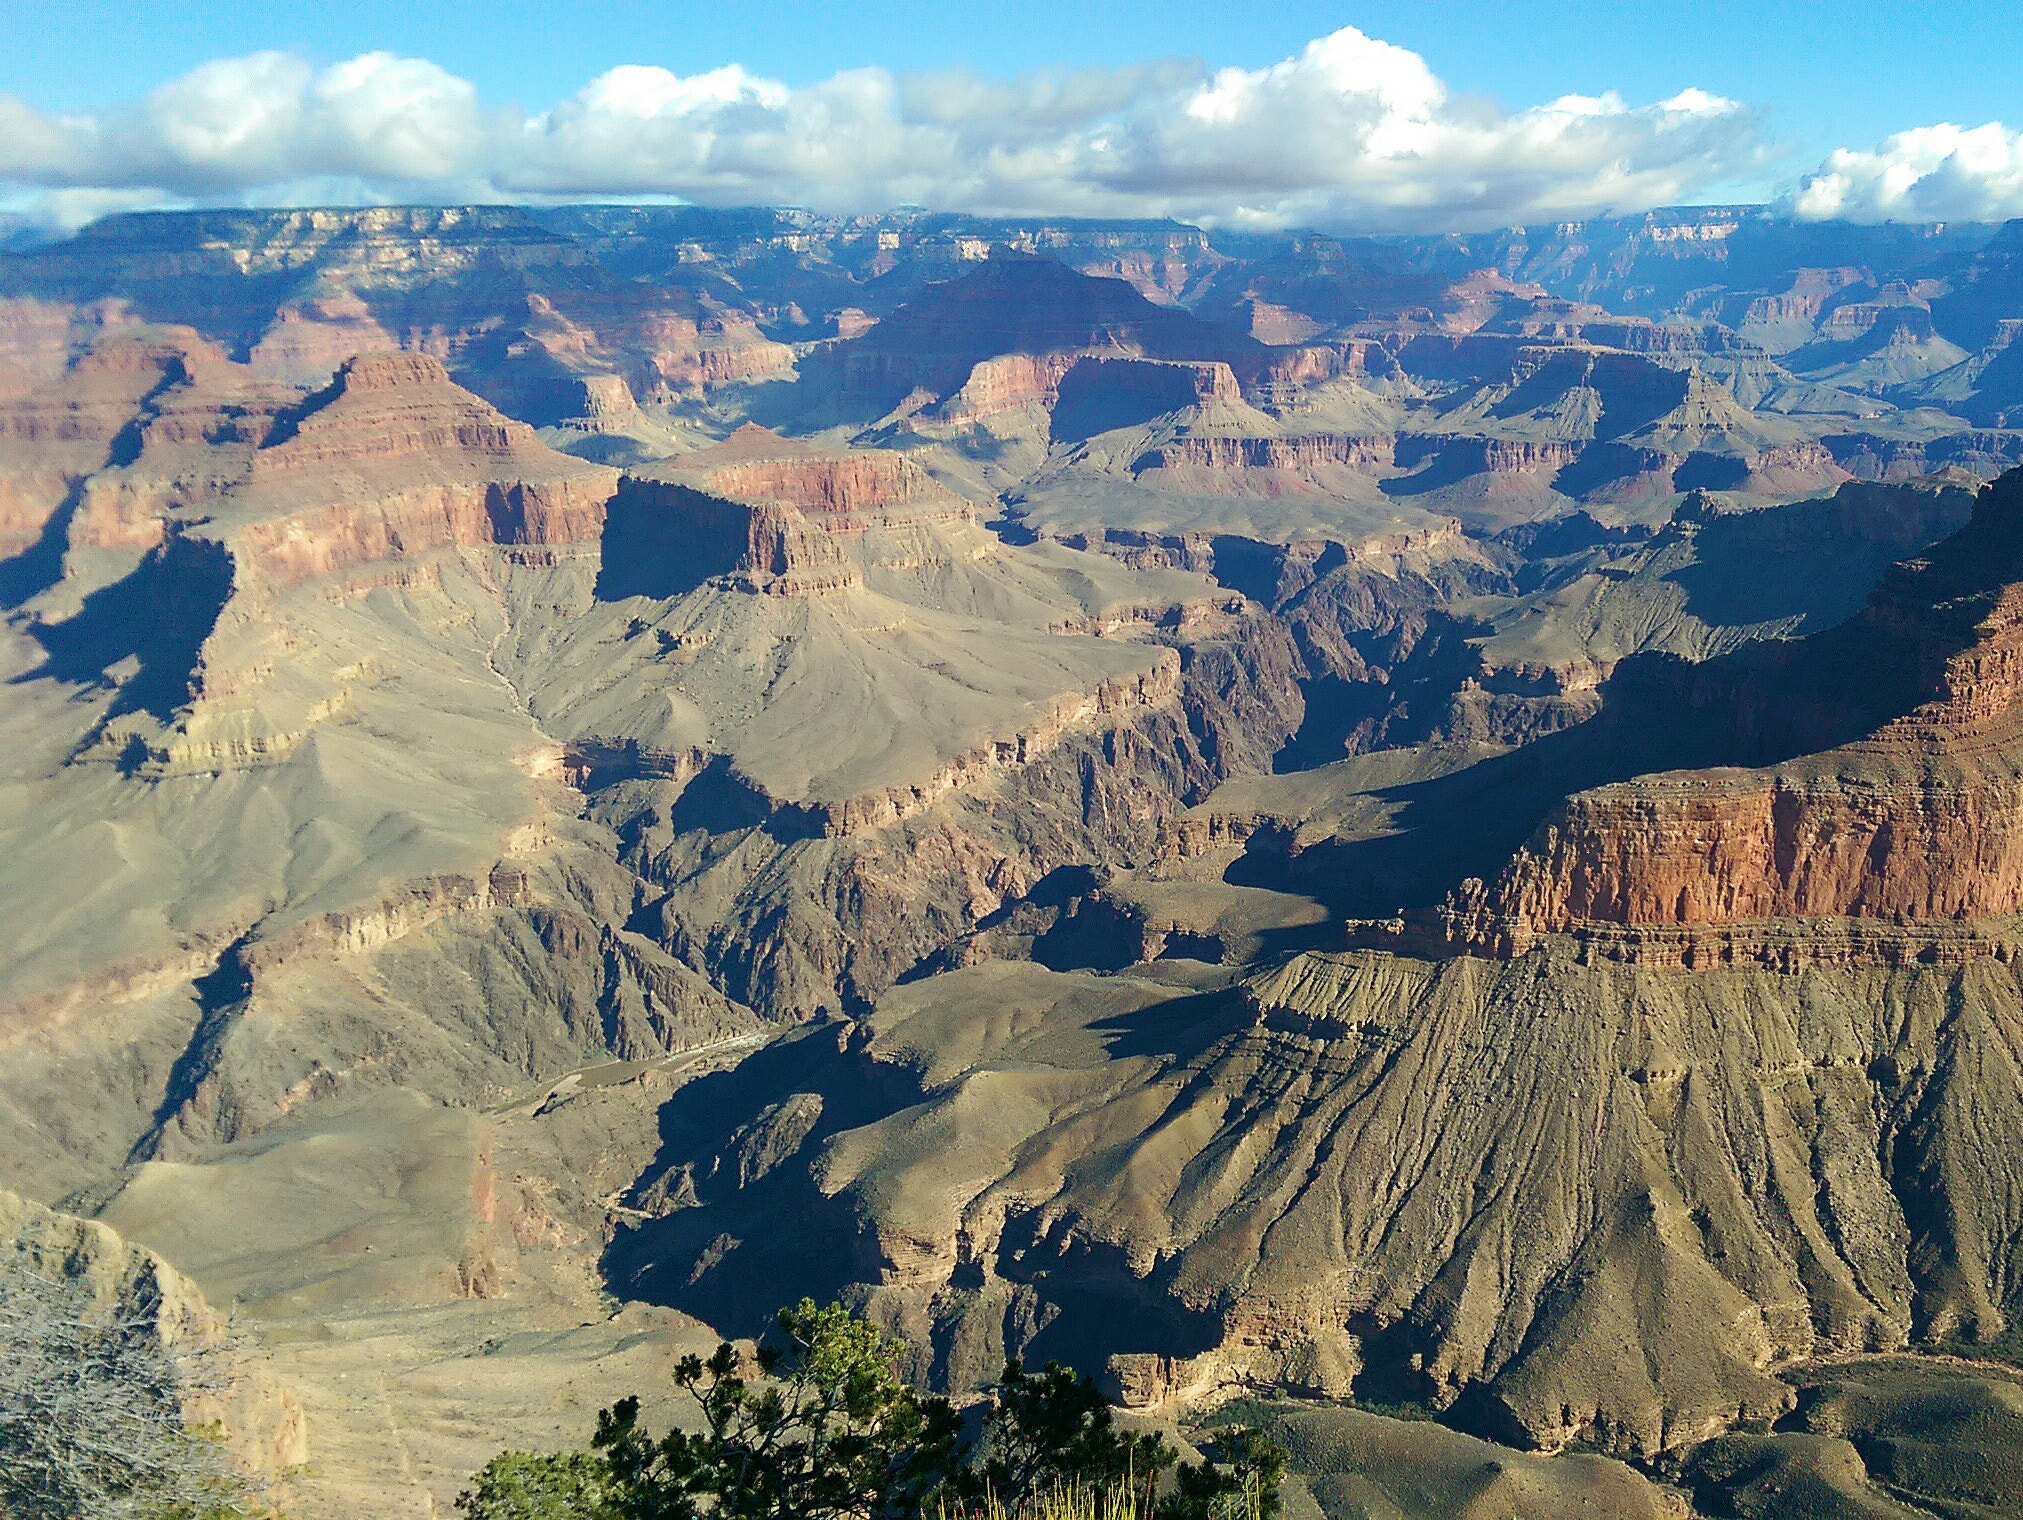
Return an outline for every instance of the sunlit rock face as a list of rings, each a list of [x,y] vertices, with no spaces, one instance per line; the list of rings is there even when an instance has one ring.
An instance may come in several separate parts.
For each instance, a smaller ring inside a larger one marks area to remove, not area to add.
[[[316,1458],[286,1495],[303,1516],[442,1513],[493,1450],[577,1441],[602,1406],[803,1294],[846,1298],[907,1339],[909,1372],[966,1394],[1016,1355],[1076,1363],[1127,1403],[1183,1416],[1258,1389],[1319,1402],[1266,1406],[1318,1503],[1648,1513],[1745,1508],[1792,1474],[1868,1503],[1875,1431],[1967,1408],[1996,1447],[2017,1298],[2017,922],[2023,922],[2023,519],[2013,232],[1801,224],[1727,207],[1423,241],[1225,234],[1171,225],[600,206],[189,213],[120,218],[0,261],[0,1179],[26,1198],[0,1225],[91,1258],[106,1283],[153,1271],[237,1315],[274,1367],[226,1417],[284,1466],[306,1419]]]

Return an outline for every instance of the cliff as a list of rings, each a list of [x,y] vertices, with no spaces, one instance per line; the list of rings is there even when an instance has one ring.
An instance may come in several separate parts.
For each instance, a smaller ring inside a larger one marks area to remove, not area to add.
[[[1424,1401],[1464,1428],[1548,1452],[1575,1441],[1659,1461],[1735,1426],[1772,1423],[1791,1410],[1804,1362],[1999,1335],[2013,1313],[2015,1198],[1995,1177],[2023,1122],[2013,1081],[2017,971],[1985,955],[1953,968],[1680,971],[1580,964],[1550,951],[1517,963],[1427,963],[1376,954],[1299,954],[1228,993],[1190,996],[1141,973],[1104,977],[986,964],[894,991],[852,1039],[824,1033],[753,1066],[747,1080],[799,1092],[820,1122],[762,1176],[736,1171],[737,1135],[712,1114],[670,1112],[669,1145],[633,1193],[644,1217],[614,1245],[614,1266],[634,1288],[730,1325],[756,1325],[743,1285],[849,1281],[919,1351],[914,1369],[960,1389],[992,1378],[1001,1353],[1106,1358],[1113,1394],[1166,1409],[1275,1385],[1327,1400]]]
[[[101,342],[69,365],[69,327],[51,324],[36,334],[35,353],[19,355],[15,393],[0,395],[0,555],[10,559],[32,549],[49,531],[61,535],[70,525],[58,517],[90,475],[118,461],[115,447],[150,397],[182,377],[185,349],[182,344],[121,337]],[[60,557],[61,541],[50,543],[49,551]]]
[[[1726,207],[1444,239],[1341,239],[1104,223],[599,205],[131,216],[0,265],[0,1150],[23,1190],[80,1200],[188,1269],[271,1340],[322,1431],[302,1515],[440,1513],[492,1449],[578,1439],[599,1405],[804,1292],[856,1302],[919,1349],[909,1373],[972,1390],[1014,1353],[1089,1367],[1117,1397],[1174,1411],[1260,1388],[1441,1414],[1425,1431],[1477,1509],[1539,1507],[1550,1474],[1632,1470],[1605,1457],[1512,1454],[1592,1443],[1677,1476],[1704,1437],[1785,1447],[1832,1420],[1803,1389],[1824,1362],[1998,1353],[2015,1332],[2023,778],[2023,574],[2006,481],[1968,531],[1964,479],[1823,488],[2016,463],[2015,235],[1800,224]],[[1357,1447],[1332,1492],[1394,1495]]]
[[[550,451],[530,430],[454,384],[438,361],[423,354],[385,354],[349,359],[326,387],[308,396],[265,380],[199,342],[176,336],[147,342],[103,339],[66,372],[72,397],[91,396],[107,421],[86,425],[89,412],[65,408],[67,440],[23,439],[19,457],[48,462],[81,445],[91,458],[69,488],[62,516],[46,522],[36,551],[13,562],[18,596],[53,593],[24,625],[45,656],[37,673],[115,685],[119,692],[74,753],[160,776],[272,763],[345,711],[387,663],[367,651],[323,663],[294,652],[335,646],[304,631],[322,612],[388,584],[415,586],[441,575],[440,555],[496,548],[543,557],[598,543],[616,472]]]
[[[678,595],[713,577],[772,596],[792,596],[862,584],[865,559],[864,534],[874,530],[918,530],[974,523],[975,508],[934,481],[918,464],[900,453],[881,450],[825,450],[789,441],[748,423],[722,443],[625,476],[610,506],[611,521],[600,584],[605,595]]]
[[[816,352],[804,362],[802,373],[834,398],[847,416],[881,416],[916,390],[936,399],[955,397],[968,383],[980,364],[1008,355],[1044,357],[1094,354],[1188,362],[1216,362],[1261,370],[1267,351],[1251,337],[1204,322],[1178,307],[1154,305],[1123,279],[1085,275],[1049,257],[1009,252],[993,256],[965,276],[932,286],[859,336]],[[1003,382],[985,372],[972,408]]]
[[[1914,939],[1922,922],[2011,917],[2023,909],[2023,592],[2023,472],[1982,490],[1968,526],[1924,555],[1894,567],[1855,620],[1813,638],[1689,666],[1625,667],[1609,696],[1616,708],[1603,722],[1705,723],[1718,751],[1791,756],[1776,763],[1645,775],[1570,797],[1482,895],[1455,898],[1442,918],[1447,942],[1515,954],[1546,934],[1611,929],[1692,931],[1789,919],[1880,919]],[[1608,935],[1618,953],[1692,959],[1694,935]],[[1732,933],[1719,938],[1719,959],[1745,954]],[[1684,742],[1708,744],[1707,730]]]

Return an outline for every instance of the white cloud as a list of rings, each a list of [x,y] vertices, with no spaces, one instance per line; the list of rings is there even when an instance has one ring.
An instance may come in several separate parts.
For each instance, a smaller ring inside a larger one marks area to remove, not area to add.
[[[1846,218],[1860,221],[1999,220],[2023,216],[2023,133],[2010,133],[2000,122],[1969,129],[1944,123],[1895,134],[1870,151],[1837,150],[1804,183],[1791,202],[1796,215],[1810,219]]]
[[[349,177],[388,184],[421,184],[458,175],[483,160],[496,136],[496,119],[480,107],[474,87],[430,62],[371,52],[319,71],[287,54],[267,52],[207,63],[160,87],[134,105],[99,115],[49,116],[11,98],[0,99],[0,179],[58,189],[149,189],[171,196],[205,197],[257,191],[322,176]]]
[[[471,85],[429,62],[374,52],[321,70],[281,53],[217,60],[163,86],[133,106],[96,115],[58,116],[0,97],[0,181],[53,191],[142,192],[193,199],[300,200],[307,186],[349,185],[359,199],[669,195],[711,204],[792,203],[832,210],[878,210],[903,202],[988,213],[1171,216],[1217,224],[1387,229],[1473,228],[1637,209],[1680,199],[1755,170],[1763,156],[1752,111],[1699,89],[1639,107],[1612,93],[1510,110],[1484,99],[1454,97],[1419,55],[1346,27],[1267,68],[1210,70],[1190,60],[1038,73],[997,81],[959,70],[906,76],[868,68],[792,89],[735,65],[688,77],[648,65],[615,68],[540,115],[485,107]]]
[[[152,189],[84,188],[45,190],[0,190],[0,222],[30,228],[43,235],[68,235],[95,220],[114,213],[145,210],[182,209],[189,203],[177,198],[165,198],[161,192]]]

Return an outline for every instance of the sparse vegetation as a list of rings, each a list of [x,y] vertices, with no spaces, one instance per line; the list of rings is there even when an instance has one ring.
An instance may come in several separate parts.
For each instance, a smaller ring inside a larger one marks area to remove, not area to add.
[[[1274,1494],[1268,1507],[1261,1498],[1233,1491],[1217,1494],[1210,1508],[1185,1507],[1190,1502],[1182,1495],[1155,1496],[1156,1484],[1122,1481],[1102,1488],[1078,1485],[1044,1491],[1012,1506],[991,1495],[980,1503],[962,1507],[950,1507],[939,1501],[932,1520],[1264,1520],[1277,1512]],[[1182,1474],[1199,1469],[1182,1467]]]
[[[976,1461],[952,1485],[959,1491],[992,1496],[1017,1512],[1047,1496],[1112,1495],[1157,1482],[1158,1475],[1174,1461],[1174,1453],[1158,1435],[1116,1431],[1110,1410],[1091,1380],[1055,1363],[1029,1373],[1015,1360],[1008,1364],[995,1391]]]
[[[504,1452],[484,1468],[458,1503],[467,1520],[981,1520],[1272,1520],[1287,1454],[1274,1443],[1249,1430],[1228,1431],[1219,1440],[1224,1461],[1174,1465],[1176,1454],[1158,1435],[1120,1430],[1091,1380],[1052,1363],[1036,1373],[1010,1362],[972,1436],[949,1401],[913,1390],[894,1370],[899,1346],[840,1306],[804,1301],[778,1315],[776,1334],[758,1346],[750,1368],[735,1346],[724,1342],[708,1360],[691,1356],[678,1365],[674,1381],[695,1403],[702,1428],[653,1436],[641,1425],[639,1400],[630,1397],[601,1413],[591,1448],[552,1455]]]
[[[0,1514],[18,1520],[225,1520],[256,1513],[249,1488],[211,1432],[191,1429],[186,1420],[187,1399],[215,1388],[224,1375],[215,1357],[194,1346],[171,1352],[159,1334],[159,1302],[146,1280],[135,1294],[104,1303],[78,1280],[45,1274],[17,1257],[0,1262]]]

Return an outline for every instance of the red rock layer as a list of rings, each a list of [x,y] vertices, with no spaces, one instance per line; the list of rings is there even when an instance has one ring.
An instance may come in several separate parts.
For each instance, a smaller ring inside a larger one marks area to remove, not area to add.
[[[528,545],[596,542],[615,478],[608,472],[557,479],[424,485],[360,502],[328,502],[240,527],[231,535],[234,555],[268,585],[290,585],[359,565],[408,558],[453,545]]]
[[[362,563],[409,557],[450,545],[592,543],[599,538],[616,474],[547,449],[530,429],[452,383],[439,360],[419,353],[363,355],[346,362],[332,386],[276,425],[275,437],[254,455],[244,483],[227,502],[241,520],[231,533],[235,552],[263,580],[286,585]]]
[[[1186,436],[1149,451],[1132,462],[1134,476],[1160,470],[1190,491],[1250,493],[1272,495],[1323,493],[1329,489],[1329,475],[1341,472],[1357,474],[1389,473],[1396,465],[1396,441],[1394,437],[1315,434],[1281,438]]]
[[[1489,889],[1450,902],[1442,934],[1458,947],[1516,952],[1543,934],[1588,929],[1690,929],[1793,919],[1957,920],[2023,914],[2023,485],[2021,471],[1982,492],[1971,524],[1925,557],[1896,567],[1862,615],[1846,626],[1753,662],[1737,662],[1745,686],[1718,661],[1677,678],[1672,719],[1826,732],[1863,704],[1903,690],[1913,698],[1865,738],[1766,768],[1662,772],[1569,798]],[[1652,954],[1691,963],[1691,945],[1656,937]]]
[[[291,435],[280,439],[262,453],[255,472],[264,475],[282,471],[310,472],[336,465],[377,464],[398,456],[450,452],[502,455],[538,444],[533,431],[455,385],[439,360],[422,353],[376,353],[346,360],[330,390],[313,399]]]
[[[0,559],[19,553],[34,543],[70,492],[89,474],[107,465],[115,441],[134,420],[148,397],[174,382],[183,372],[185,347],[175,342],[113,338],[88,351],[69,366],[34,387],[0,402]]]
[[[146,549],[160,542],[170,522],[179,516],[208,515],[243,481],[249,462],[280,416],[301,399],[294,388],[262,381],[248,369],[203,346],[185,348],[120,433],[119,458],[86,482],[67,532],[70,548]]]
[[[1585,448],[1578,442],[1548,439],[1459,437],[1440,434],[1403,434],[1395,442],[1395,462],[1402,468],[1415,469],[1436,459],[1457,475],[1468,473],[1507,474],[1562,470],[1581,458]]]
[[[712,468],[706,476],[708,486],[728,499],[790,506],[801,512],[829,517],[875,519],[932,499],[945,515],[960,512],[959,504],[941,501],[928,476],[916,465],[898,454],[863,452],[831,456],[758,460]]]
[[[409,352],[352,358],[325,390],[307,399],[191,339],[172,334],[156,340],[107,339],[77,361],[56,385],[0,406],[0,442],[15,444],[21,465],[0,487],[0,537],[34,542],[62,494],[75,493],[74,510],[63,527],[67,548],[146,549],[188,532],[228,545],[244,582],[286,585],[360,564],[405,559],[452,544],[534,545],[597,542],[616,473],[552,451],[528,429],[452,383],[438,360]]]
[[[924,521],[962,521],[974,517],[974,507],[939,484],[908,456],[886,450],[827,450],[786,440],[757,425],[745,424],[720,445],[679,458],[634,478],[676,484],[743,506],[784,508],[805,516],[824,532],[849,533],[871,526]]]
[[[954,422],[975,421],[1027,407],[1051,408],[1056,401],[1063,376],[1078,362],[1077,356],[1008,354],[981,361],[973,367],[963,385],[939,409],[939,416]]]
[[[699,578],[721,576],[744,589],[775,595],[803,595],[861,583],[862,564],[846,542],[871,529],[971,522],[975,510],[903,455],[880,450],[825,450],[788,441],[749,423],[721,444],[624,479],[612,507],[612,525],[629,558],[684,567],[674,579],[637,576],[618,565],[609,583],[671,595]]]

